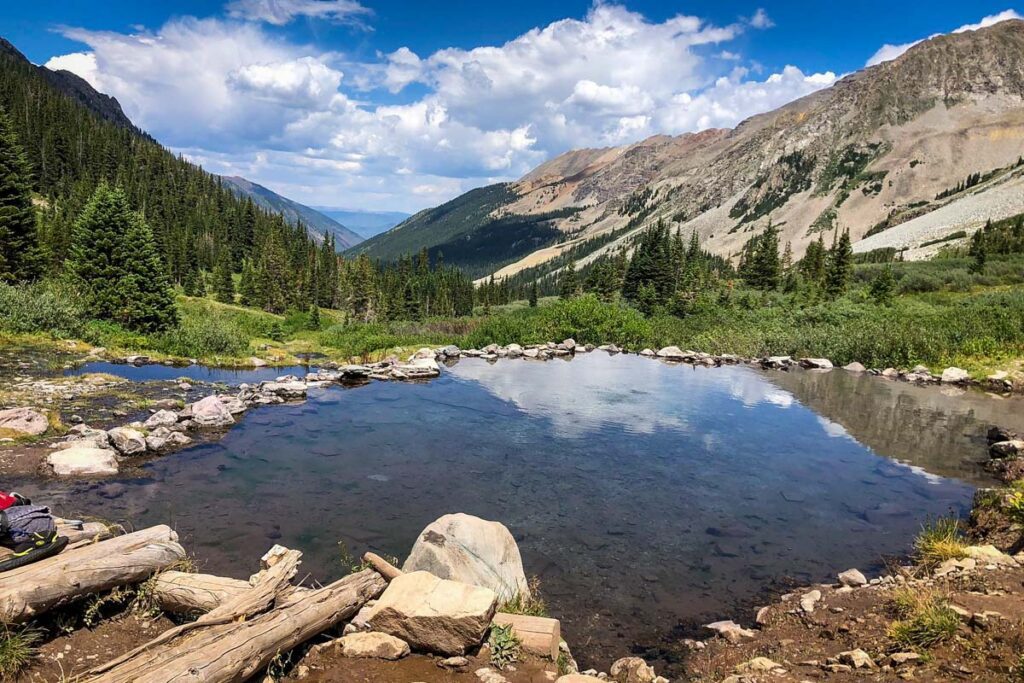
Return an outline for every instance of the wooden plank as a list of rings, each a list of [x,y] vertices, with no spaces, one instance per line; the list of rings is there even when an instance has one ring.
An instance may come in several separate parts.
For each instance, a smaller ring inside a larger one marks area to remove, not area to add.
[[[511,625],[513,631],[519,639],[524,650],[535,655],[557,661],[561,637],[560,632],[560,623],[557,619],[497,612],[492,622],[502,626]]]

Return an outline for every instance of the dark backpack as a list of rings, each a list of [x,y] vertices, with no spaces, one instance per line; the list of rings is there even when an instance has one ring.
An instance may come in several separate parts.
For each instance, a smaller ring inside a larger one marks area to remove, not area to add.
[[[42,539],[49,539],[55,536],[56,524],[47,506],[19,505],[0,511],[0,544],[18,551],[27,544],[33,544]]]

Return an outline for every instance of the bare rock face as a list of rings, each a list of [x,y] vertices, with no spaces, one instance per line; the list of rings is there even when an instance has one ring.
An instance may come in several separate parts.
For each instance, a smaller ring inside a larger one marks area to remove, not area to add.
[[[53,469],[54,473],[60,476],[74,476],[107,475],[117,474],[118,468],[115,451],[108,449],[85,447],[76,447],[62,450],[52,453],[47,457],[47,462]]]
[[[346,657],[371,658],[390,660],[398,660],[410,654],[410,647],[405,641],[385,633],[371,632],[357,632],[342,637],[337,641],[341,654]]]
[[[184,411],[186,417],[194,421],[196,425],[203,427],[225,426],[233,424],[235,421],[229,410],[216,395],[211,395],[187,406]]]
[[[653,683],[657,677],[654,669],[647,664],[644,660],[638,657],[627,657],[618,660],[613,663],[609,671],[611,679],[617,683]]]
[[[416,571],[394,578],[367,616],[367,620],[374,630],[393,635],[409,643],[414,649],[451,656],[464,654],[481,643],[489,627],[497,607],[497,595],[489,589],[439,578],[425,571]]]
[[[142,453],[147,450],[147,445],[145,437],[143,433],[128,427],[118,427],[107,431],[111,442],[118,451],[125,455],[132,455]]]
[[[49,426],[46,416],[34,410],[27,408],[13,408],[0,411],[0,434],[8,436],[38,436],[44,434]]]
[[[503,524],[461,513],[444,515],[426,527],[421,533],[403,567],[404,572],[426,571],[442,578],[487,588],[496,593],[502,602],[518,595],[529,596],[529,590],[518,547],[512,535]]]

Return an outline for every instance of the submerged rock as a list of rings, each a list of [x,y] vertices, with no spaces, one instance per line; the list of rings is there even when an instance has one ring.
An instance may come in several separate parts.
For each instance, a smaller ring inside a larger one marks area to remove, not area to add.
[[[52,453],[47,457],[47,463],[58,476],[112,475],[118,473],[118,466],[115,451],[107,449],[84,447],[74,447]]]
[[[823,358],[804,358],[799,361],[801,366],[807,369],[811,369],[828,370],[833,369],[833,365],[830,360]]]
[[[654,683],[657,677],[655,671],[641,657],[626,657],[618,660],[613,663],[609,671],[610,678],[617,683]]]
[[[29,408],[13,408],[5,410],[0,410],[0,431],[17,437],[24,436],[38,436],[43,434],[50,428],[46,416],[39,412]]]
[[[481,643],[495,613],[498,599],[497,595],[489,589],[439,578],[425,571],[415,571],[394,578],[366,617],[373,629],[401,638],[416,649],[451,656],[464,654]]]
[[[403,566],[403,572],[427,571],[439,577],[488,588],[497,594],[503,602],[518,595],[529,596],[530,592],[523,568],[520,552],[512,535],[503,524],[461,513],[445,515],[428,525],[420,534]]]
[[[162,409],[150,416],[144,423],[144,427],[148,430],[152,430],[162,426],[165,427],[170,427],[174,425],[178,422],[178,414],[170,410]]]

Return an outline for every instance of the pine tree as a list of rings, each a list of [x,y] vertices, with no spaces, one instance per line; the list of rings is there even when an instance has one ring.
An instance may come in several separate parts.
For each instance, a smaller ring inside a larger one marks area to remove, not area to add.
[[[41,255],[39,250],[36,220],[31,198],[29,166],[6,114],[0,108],[0,281],[21,282],[37,279],[41,271]]]
[[[310,305],[309,314],[309,322],[308,326],[310,330],[320,330],[322,323],[320,309],[316,304]]]
[[[848,230],[837,239],[829,253],[826,265],[825,290],[830,297],[836,298],[842,295],[847,289],[852,272],[853,264],[853,254],[851,241]]]
[[[778,230],[770,220],[764,232],[751,238],[745,247],[743,258],[740,269],[741,275],[751,287],[765,291],[777,289],[780,279],[781,267],[778,249],[779,245]]]
[[[140,214],[131,210],[123,190],[100,184],[75,225],[68,270],[82,293],[93,316],[122,324],[131,329],[144,332],[157,332],[177,324],[177,314],[171,289],[156,248],[152,233]]]
[[[890,264],[886,264],[882,270],[872,281],[869,288],[869,293],[876,303],[883,305],[887,305],[891,302],[896,283],[893,270]]]
[[[559,279],[560,291],[560,295],[562,299],[569,299],[574,297],[578,294],[579,284],[574,261],[570,261],[564,268]]]
[[[537,307],[538,303],[538,284],[536,280],[534,280],[531,285],[529,292],[529,297],[528,299],[529,307],[533,308]]]
[[[225,303],[234,303],[235,295],[235,290],[230,261],[230,251],[225,248],[214,270],[214,279],[213,288],[215,300]]]
[[[251,259],[245,259],[242,269],[239,285],[240,304],[244,306],[261,306],[258,296],[258,290],[256,280],[256,275]]]

